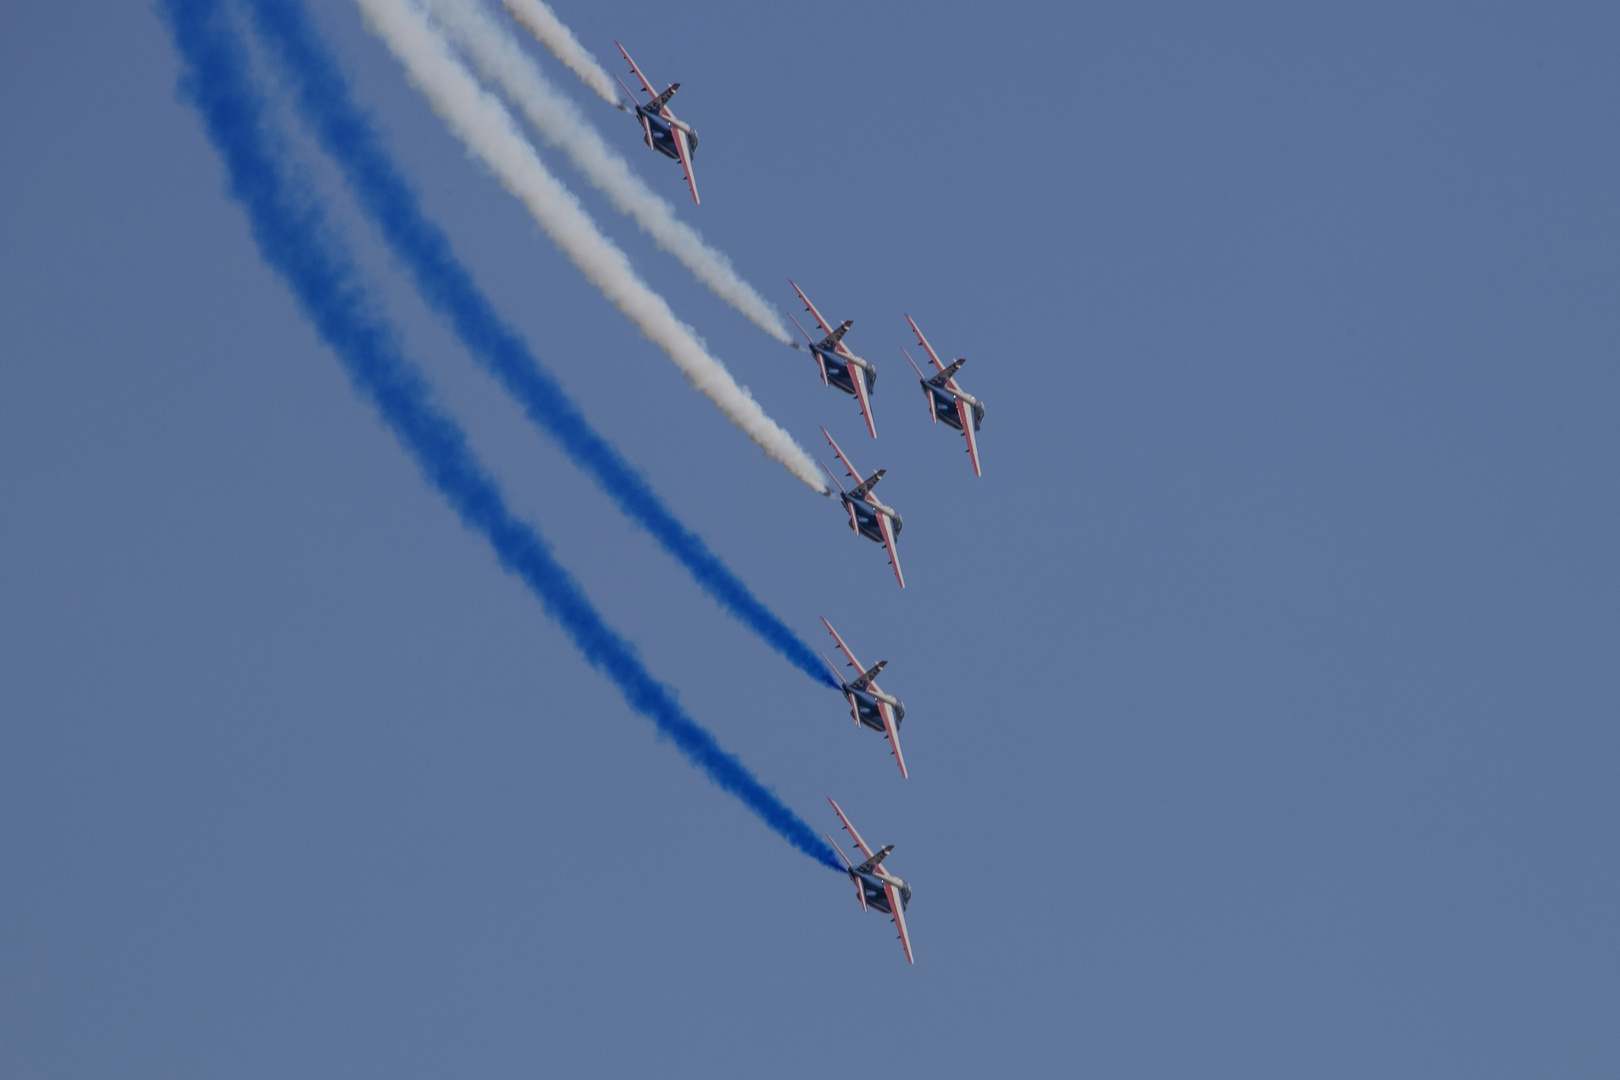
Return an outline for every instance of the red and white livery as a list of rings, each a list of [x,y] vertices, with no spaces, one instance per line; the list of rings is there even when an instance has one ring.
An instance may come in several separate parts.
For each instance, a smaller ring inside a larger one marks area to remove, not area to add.
[[[823,463],[823,468],[839,487],[841,501],[849,516],[850,527],[859,535],[885,545],[893,571],[900,586],[904,588],[905,584],[898,558],[896,539],[903,526],[901,515],[895,509],[880,502],[871,492],[887,470],[879,469],[866,479],[861,476],[826,430],[822,428],[823,433],[850,477],[858,483],[852,490],[845,490],[842,484]]]
[[[977,440],[977,434],[985,414],[984,404],[961,389],[954,376],[966,362],[966,358],[958,358],[949,366],[943,364],[914,321],[905,315],[919,343],[926,352],[938,372],[931,376],[926,376],[906,350],[902,350],[916,371],[928,402],[932,422],[942,421],[963,433],[976,477],[982,475]]]
[[[856,679],[844,680],[834,665],[823,656],[829,667],[842,684],[842,690],[851,707],[851,715],[858,724],[880,732],[887,738],[903,779],[909,777],[898,738],[899,727],[905,716],[905,707],[898,699],[883,692],[875,680],[888,661],[881,661],[869,669],[864,668],[830,622],[823,616],[822,620],[849,664],[856,671]]]
[[[866,860],[859,865],[854,865],[831,838],[827,838],[846,864],[848,874],[857,887],[857,897],[862,909],[875,908],[891,916],[909,964],[915,962],[904,913],[912,894],[911,885],[882,869],[882,863],[894,849],[892,844],[875,853],[869,848],[836,802],[829,797],[829,801],[847,833]]]
[[[871,403],[877,377],[874,363],[855,355],[842,341],[854,320],[846,320],[836,328],[830,325],[798,286],[790,280],[790,284],[825,336],[820,342],[811,337],[794,318],[795,324],[809,343],[810,350],[816,358],[824,385],[832,386],[855,397],[872,438],[877,437]]]

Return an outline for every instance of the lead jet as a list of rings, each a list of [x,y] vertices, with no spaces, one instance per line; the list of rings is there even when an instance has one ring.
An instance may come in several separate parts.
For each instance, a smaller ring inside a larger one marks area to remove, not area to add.
[[[628,96],[630,107],[620,106],[623,111],[635,113],[644,131],[644,140],[650,148],[680,163],[695,204],[700,203],[692,163],[698,143],[697,133],[687,124],[678,120],[668,108],[668,103],[681,84],[672,82],[663,92],[656,92],[621,44],[614,42],[650,100],[642,105],[622,80],[618,80]]]
[[[942,421],[964,434],[975,475],[982,476],[976,436],[985,414],[984,404],[961,389],[954,376],[966,362],[966,358],[958,358],[949,366],[944,365],[910,316],[906,315],[906,319],[937,370],[933,376],[926,376],[904,348],[902,350],[918,375],[929,405],[931,422]]]
[[[841,637],[823,616],[822,621],[836,641],[838,647],[857,674],[853,681],[846,681],[840,676],[837,668],[822,654],[834,676],[839,678],[842,690],[851,707],[851,715],[859,725],[864,725],[885,735],[889,742],[903,778],[909,778],[898,739],[898,728],[905,715],[904,705],[898,699],[884,693],[874,680],[886,665],[887,661],[881,661],[869,669],[864,669]]]
[[[790,280],[790,284],[825,335],[819,342],[812,338],[797,321],[793,320],[807,340],[817,360],[824,385],[831,385],[856,398],[872,437],[876,438],[875,425],[870,402],[871,394],[875,392],[876,371],[873,363],[855,355],[841,341],[854,322],[847,319],[835,329],[828,324],[798,286]]]
[[[859,865],[854,865],[831,838],[827,838],[846,865],[848,875],[856,885],[858,899],[863,911],[873,908],[891,915],[908,962],[915,963],[904,913],[912,894],[910,885],[882,869],[882,864],[895,847],[889,844],[875,854],[862,839],[836,802],[829,797],[829,801],[846,830],[866,860]]]
[[[887,471],[882,469],[863,479],[826,430],[822,428],[823,433],[851,478],[858,483],[854,489],[847,491],[823,462],[822,467],[839,487],[841,500],[849,515],[850,526],[857,534],[885,545],[891,565],[901,588],[905,585],[898,559],[896,537],[903,527],[901,515],[895,510],[876,499],[870,492]]]

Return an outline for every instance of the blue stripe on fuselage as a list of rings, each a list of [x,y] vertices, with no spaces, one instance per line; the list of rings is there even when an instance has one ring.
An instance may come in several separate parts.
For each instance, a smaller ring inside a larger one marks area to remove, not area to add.
[[[643,107],[637,107],[637,113],[646,120],[652,136],[653,148],[668,157],[679,161],[679,153],[674,141],[670,125],[657,114],[649,111]]]

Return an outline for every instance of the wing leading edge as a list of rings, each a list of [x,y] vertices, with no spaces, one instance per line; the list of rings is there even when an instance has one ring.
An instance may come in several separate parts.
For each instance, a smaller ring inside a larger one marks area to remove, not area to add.
[[[862,854],[864,858],[870,859],[874,854],[861,837],[858,832],[838,805],[830,796],[828,800],[841,822],[843,827]]]
[[[642,86],[644,91],[650,100],[656,100],[658,95],[639,68],[621,44],[615,40],[616,46],[634,74]]]

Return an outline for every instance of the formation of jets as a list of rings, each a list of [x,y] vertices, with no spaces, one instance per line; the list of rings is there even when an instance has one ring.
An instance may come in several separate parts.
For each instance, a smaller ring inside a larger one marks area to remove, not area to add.
[[[876,364],[855,354],[845,342],[854,320],[831,325],[796,283],[788,282],[822,335],[815,338],[794,318],[817,365],[823,385],[853,397],[871,438],[878,437],[872,402],[877,382]],[[933,424],[941,422],[962,433],[975,476],[982,476],[978,436],[986,412],[984,404],[965,390],[956,379],[967,359],[944,363],[909,314],[905,318],[934,371],[926,374],[905,348],[901,350],[917,374]],[[615,43],[647,100],[643,101],[621,80],[627,99],[617,107],[637,118],[647,147],[679,163],[695,205],[699,200],[693,164],[698,141],[694,128],[676,118],[668,106],[680,83],[658,92],[621,44]],[[854,674],[848,678],[823,654],[856,723],[884,735],[903,779],[909,776],[900,744],[899,729],[906,712],[902,702],[881,690],[876,681],[887,660],[866,669],[826,618],[821,619]],[[872,493],[887,470],[862,475],[824,426],[821,431],[854,487],[847,488],[826,465],[822,466],[836,486],[852,532],[884,546],[898,586],[905,587],[896,544],[903,525],[901,514]],[[865,861],[855,864],[827,837],[845,865],[863,911],[876,909],[892,918],[908,962],[914,960],[904,913],[913,893],[910,885],[883,868],[893,844],[873,853],[836,802],[828,801]]]

